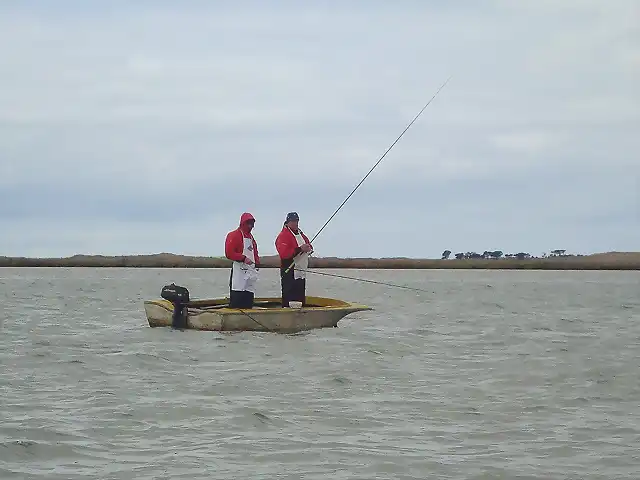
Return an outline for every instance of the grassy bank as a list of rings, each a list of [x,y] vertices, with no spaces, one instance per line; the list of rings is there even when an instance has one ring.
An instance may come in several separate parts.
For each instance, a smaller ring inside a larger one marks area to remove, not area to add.
[[[527,269],[550,270],[640,270],[640,252],[612,252],[592,255],[519,259],[512,258],[492,259],[452,259],[448,260],[430,259],[386,258],[310,258],[310,268],[391,269]],[[162,253],[153,255],[117,256],[83,255],[61,258],[0,257],[0,267],[122,267],[145,268],[229,268],[231,264],[229,260],[219,257],[196,257]],[[263,257],[262,268],[278,268],[278,258],[274,256]]]

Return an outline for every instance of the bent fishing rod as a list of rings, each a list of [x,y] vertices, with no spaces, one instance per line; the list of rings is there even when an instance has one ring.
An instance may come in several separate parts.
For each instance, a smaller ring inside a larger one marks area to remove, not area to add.
[[[391,144],[380,158],[363,178],[356,186],[340,205],[310,241],[310,245],[315,240],[355,192],[364,182],[367,178],[386,156],[389,152],[402,137],[406,132],[420,116],[429,105],[436,97],[443,88],[444,88],[451,78],[451,75],[440,87],[426,104],[422,108],[409,124],[405,128],[392,144]],[[292,262],[283,273],[283,276],[288,273],[290,269],[294,266],[294,262]]]

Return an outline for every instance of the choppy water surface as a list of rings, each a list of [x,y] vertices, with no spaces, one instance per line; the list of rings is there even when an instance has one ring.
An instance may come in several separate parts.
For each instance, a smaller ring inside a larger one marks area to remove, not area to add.
[[[341,271],[337,273],[429,289],[427,294],[320,276],[311,277],[309,292],[371,304],[376,310],[347,316],[338,327],[303,334],[178,332],[147,327],[141,300],[158,296],[162,286],[173,281],[187,286],[196,298],[226,295],[227,270],[45,269],[0,269],[1,326],[0,347],[0,479],[231,479],[266,478],[315,479],[492,479],[497,478],[582,479],[640,479],[640,274],[635,272]],[[260,294],[277,294],[277,270],[262,270]]]

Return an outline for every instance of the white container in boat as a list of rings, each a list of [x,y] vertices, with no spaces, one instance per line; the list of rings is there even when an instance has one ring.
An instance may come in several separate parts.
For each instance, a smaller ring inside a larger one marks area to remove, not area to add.
[[[302,302],[296,301],[290,301],[289,304],[291,308],[302,308]]]

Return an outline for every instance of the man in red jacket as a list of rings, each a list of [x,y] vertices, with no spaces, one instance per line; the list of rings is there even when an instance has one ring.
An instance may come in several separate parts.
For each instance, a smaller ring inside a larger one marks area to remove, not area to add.
[[[291,212],[287,216],[282,230],[276,238],[275,245],[280,258],[280,266],[282,301],[282,307],[286,308],[290,306],[290,301],[298,301],[305,305],[306,289],[306,271],[308,268],[308,261],[309,255],[314,251],[307,236],[298,228],[299,217],[296,212]],[[293,262],[294,265],[286,274],[285,271]]]
[[[257,268],[259,268],[260,260],[256,241],[251,233],[255,223],[254,217],[249,213],[242,213],[239,227],[227,234],[225,244],[225,254],[227,258],[233,261],[231,271],[229,284],[230,290],[230,308],[252,308],[258,276]]]

